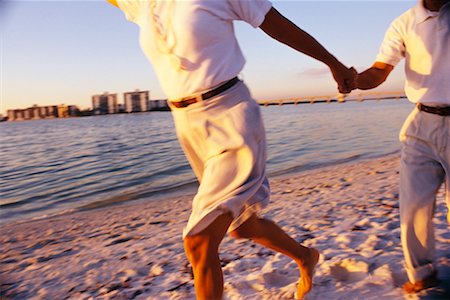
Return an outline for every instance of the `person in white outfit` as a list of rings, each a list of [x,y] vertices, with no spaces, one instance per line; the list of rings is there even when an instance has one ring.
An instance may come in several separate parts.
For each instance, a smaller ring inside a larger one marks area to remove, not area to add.
[[[417,105],[405,122],[400,133],[402,145],[400,175],[400,208],[401,236],[407,274],[409,281],[403,287],[406,292],[412,293],[436,284],[437,275],[434,257],[435,242],[432,223],[437,191],[445,181],[447,206],[450,210],[450,0],[421,0],[418,4],[394,20],[386,34],[375,63],[368,69],[357,76],[356,87],[360,89],[371,89],[384,82],[394,67],[401,59],[405,57],[405,73],[406,77],[405,90],[407,98]],[[450,223],[450,213],[448,219]]]
[[[235,238],[247,238],[289,256],[297,262],[301,275],[296,297],[301,298],[311,290],[313,271],[319,256],[318,251],[299,244],[274,223],[258,216],[259,211],[268,204],[270,192],[265,170],[266,158],[266,139],[259,106],[252,98],[245,84],[237,78],[245,62],[234,32],[233,21],[241,20],[261,29],[275,39],[326,64],[337,82],[340,92],[349,92],[353,87],[356,71],[343,65],[313,38],[281,15],[268,0],[182,0],[145,0],[141,1],[123,0],[107,0],[122,9],[127,19],[139,25],[141,47],[153,66],[168,100],[173,116],[179,141],[200,183],[197,193],[193,200],[192,212],[183,233],[185,251],[193,269],[195,290],[198,299],[221,299],[223,292],[223,277],[218,252],[218,247],[227,231]]]

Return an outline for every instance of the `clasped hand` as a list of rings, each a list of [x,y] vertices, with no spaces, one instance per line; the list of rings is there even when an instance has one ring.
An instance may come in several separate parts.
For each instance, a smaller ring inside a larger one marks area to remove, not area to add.
[[[342,64],[339,64],[339,65],[333,68],[331,68],[332,73],[335,80],[338,85],[338,89],[340,93],[344,94],[348,94],[349,93],[353,90],[357,88],[357,81],[358,73],[354,67],[348,68]]]

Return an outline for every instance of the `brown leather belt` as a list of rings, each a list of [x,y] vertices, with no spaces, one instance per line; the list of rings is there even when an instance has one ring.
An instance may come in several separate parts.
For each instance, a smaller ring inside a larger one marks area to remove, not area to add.
[[[427,106],[421,103],[417,103],[417,108],[421,111],[442,116],[450,116],[450,106],[440,107],[435,107]]]
[[[181,100],[177,101],[170,101],[171,105],[172,105],[177,108],[184,108],[192,104],[211,98],[217,95],[222,93],[227,90],[233,86],[239,81],[238,77],[234,77],[221,85],[209,91],[195,97],[190,97],[182,98]]]

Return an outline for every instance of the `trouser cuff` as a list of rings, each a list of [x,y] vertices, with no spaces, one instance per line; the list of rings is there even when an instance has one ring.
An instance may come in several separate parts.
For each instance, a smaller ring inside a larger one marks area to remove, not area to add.
[[[435,265],[431,263],[429,264],[423,265],[413,269],[406,267],[406,271],[410,282],[412,283],[416,283],[417,281],[421,281],[433,274],[436,270]]]

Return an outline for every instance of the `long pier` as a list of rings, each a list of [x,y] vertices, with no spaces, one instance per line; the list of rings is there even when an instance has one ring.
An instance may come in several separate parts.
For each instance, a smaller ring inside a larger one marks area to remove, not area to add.
[[[342,103],[352,101],[360,102],[367,101],[371,101],[390,100],[394,99],[398,100],[402,99],[406,99],[406,95],[402,92],[365,92],[367,93],[349,94],[346,95],[342,94],[322,96],[310,96],[294,98],[263,100],[257,102],[262,106],[285,105],[312,104],[317,103],[334,103],[332,102]]]

